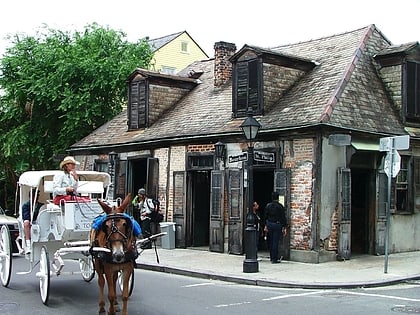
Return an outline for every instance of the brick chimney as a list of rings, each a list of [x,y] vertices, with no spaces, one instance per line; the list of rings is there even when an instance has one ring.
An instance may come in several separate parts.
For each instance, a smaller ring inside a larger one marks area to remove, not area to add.
[[[232,55],[233,56],[236,50],[236,44],[230,43],[220,41],[214,44],[215,53],[214,57],[215,61],[214,68],[214,84],[216,87],[222,85],[227,82],[231,78],[232,74],[232,65],[229,59]]]

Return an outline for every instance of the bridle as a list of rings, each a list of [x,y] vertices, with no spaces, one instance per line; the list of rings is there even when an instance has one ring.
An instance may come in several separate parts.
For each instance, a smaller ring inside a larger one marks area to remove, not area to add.
[[[122,243],[126,243],[128,239],[128,236],[122,232],[121,232],[119,228],[116,224],[116,220],[123,219],[124,219],[127,224],[128,220],[122,215],[116,214],[111,214],[105,219],[103,224],[107,225],[106,224],[107,221],[111,220],[110,234],[107,234],[106,239],[107,243],[111,243],[115,241],[122,241],[120,240],[110,240],[111,236],[114,234],[118,234],[122,236],[123,238]],[[131,227],[126,230],[131,233]]]
[[[120,262],[124,262],[135,259],[137,255],[133,245],[128,242],[133,238],[133,229],[131,220],[123,214],[117,213],[108,214],[102,224],[102,230],[105,234],[106,247],[111,250],[110,257],[108,255],[107,260],[113,260],[112,244],[117,242],[121,242],[123,246],[123,250],[124,260]],[[121,231],[120,227],[116,223],[121,220],[124,220],[125,222],[126,231]],[[113,239],[113,237],[116,233],[119,237]],[[110,221],[111,222],[110,226],[106,223]]]

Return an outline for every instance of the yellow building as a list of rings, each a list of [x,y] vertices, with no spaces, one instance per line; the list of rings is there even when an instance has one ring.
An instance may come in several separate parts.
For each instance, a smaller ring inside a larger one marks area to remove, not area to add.
[[[185,68],[193,62],[208,59],[208,55],[203,50],[186,31],[176,33],[155,39],[148,39],[148,43],[152,47],[153,55],[150,68],[151,70],[166,74],[175,74]]]

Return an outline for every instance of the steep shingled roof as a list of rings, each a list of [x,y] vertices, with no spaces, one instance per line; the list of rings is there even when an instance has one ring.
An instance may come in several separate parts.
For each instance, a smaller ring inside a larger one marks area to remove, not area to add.
[[[153,52],[154,52],[170,42],[186,31],[181,31],[183,32],[179,32],[172,34],[168,35],[158,38],[152,39],[148,39],[148,43],[151,47]]]
[[[271,49],[274,52],[316,62],[317,66],[305,75],[273,106],[262,116],[257,117],[263,127],[262,133],[326,124],[339,128],[376,133],[403,134],[403,127],[386,92],[383,84],[376,71],[373,61],[374,54],[392,45],[373,24],[364,28],[340,34],[304,42],[276,47]],[[93,147],[134,143],[148,143],[185,138],[189,139],[233,133],[240,133],[239,127],[243,119],[232,119],[232,80],[220,87],[214,87],[214,59],[194,63],[179,74],[186,74],[191,70],[201,71],[200,84],[168,111],[155,123],[147,129],[127,132],[126,115],[125,111],[88,136],[72,146],[72,150]]]

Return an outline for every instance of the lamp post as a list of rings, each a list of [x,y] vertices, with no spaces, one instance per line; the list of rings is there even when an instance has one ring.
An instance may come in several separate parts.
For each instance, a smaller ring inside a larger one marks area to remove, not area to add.
[[[108,198],[114,199],[115,189],[115,164],[118,154],[115,152],[113,151],[108,154],[109,158],[109,164],[110,162],[109,170],[110,178],[111,182],[109,187],[110,187],[108,195]]]
[[[220,163],[218,162],[222,161],[224,166],[225,159],[226,145],[223,143],[219,141],[218,142],[214,144],[216,160],[218,169],[220,169]]]
[[[258,272],[259,267],[257,257],[257,231],[255,226],[256,220],[252,210],[254,201],[253,192],[253,174],[254,152],[254,140],[256,139],[258,132],[261,127],[260,123],[254,118],[251,106],[248,110],[248,117],[242,124],[240,127],[244,134],[247,141],[248,151],[247,168],[248,190],[248,207],[246,219],[245,240],[245,258],[243,262],[243,272],[247,273]]]

